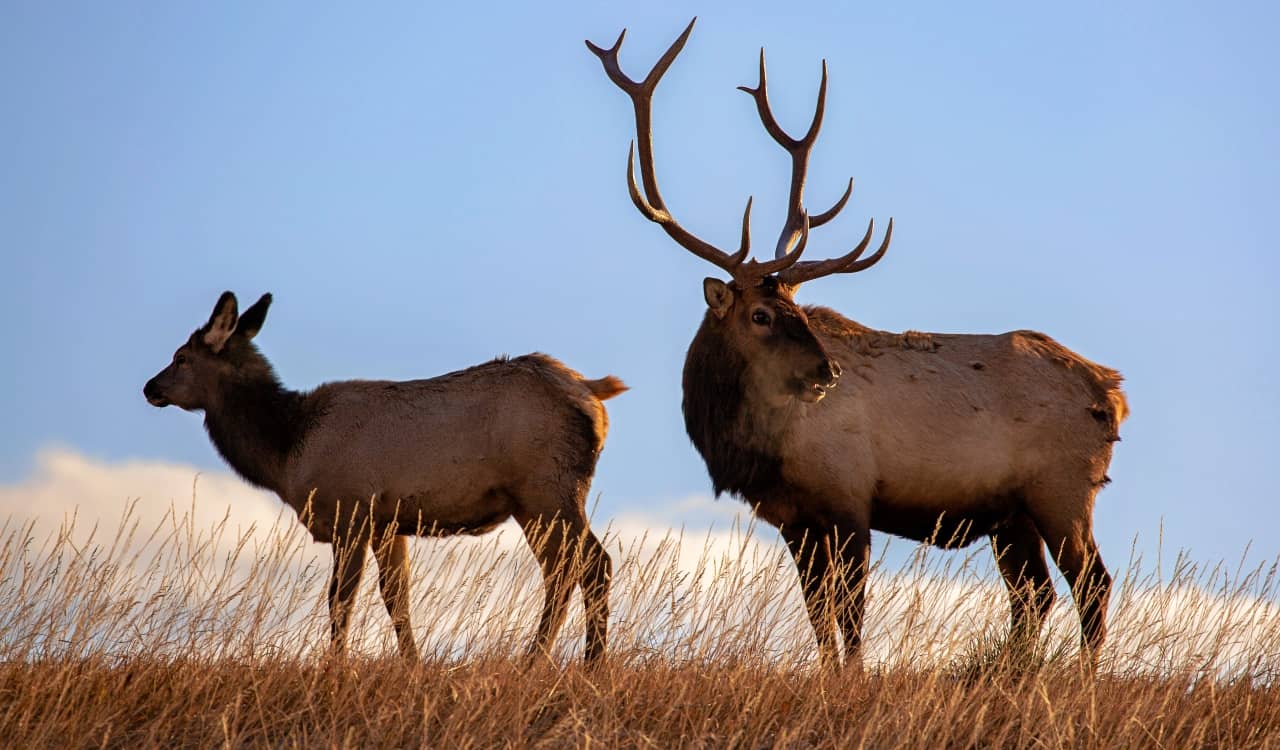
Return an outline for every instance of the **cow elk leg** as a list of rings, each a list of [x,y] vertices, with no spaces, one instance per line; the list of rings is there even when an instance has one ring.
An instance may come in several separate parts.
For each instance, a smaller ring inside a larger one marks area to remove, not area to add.
[[[345,654],[347,645],[349,621],[353,602],[358,591],[367,552],[368,545],[362,535],[355,535],[354,539],[348,540],[341,537],[336,537],[333,544],[334,566],[329,588],[329,605],[331,625],[331,651],[335,656]]]
[[[568,604],[575,584],[573,573],[572,537],[569,524],[558,514],[550,521],[541,516],[519,519],[527,540],[541,568],[545,590],[544,603],[534,640],[528,652],[529,657],[545,656],[549,658],[555,637],[562,627],[567,615]]]
[[[612,570],[611,558],[598,538],[585,526],[581,533],[582,562],[581,581],[586,619],[586,636],[585,659],[587,663],[598,662],[604,655],[607,643],[607,623],[609,611],[609,593]]]
[[[374,552],[379,572],[379,583],[382,596],[396,633],[400,654],[405,660],[419,661],[419,654],[411,625],[409,584],[410,576],[406,536],[388,533],[375,541]]]

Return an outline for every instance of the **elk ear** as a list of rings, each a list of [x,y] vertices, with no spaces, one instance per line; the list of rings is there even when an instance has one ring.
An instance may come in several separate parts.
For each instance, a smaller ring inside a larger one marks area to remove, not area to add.
[[[235,329],[235,333],[251,340],[259,331],[265,321],[267,311],[272,301],[271,293],[266,293],[240,316]]]
[[[733,301],[733,293],[728,284],[716,278],[708,277],[703,282],[705,300],[709,308],[718,319],[723,319]]]
[[[209,320],[203,328],[203,341],[216,353],[220,352],[227,340],[235,330],[238,318],[237,311],[238,307],[235,295],[229,291],[225,291],[220,297],[216,304]]]

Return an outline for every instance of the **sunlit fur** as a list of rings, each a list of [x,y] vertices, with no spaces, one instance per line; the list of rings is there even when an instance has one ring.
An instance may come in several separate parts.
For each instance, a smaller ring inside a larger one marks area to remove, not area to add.
[[[405,535],[481,534],[513,516],[522,525],[544,570],[547,604],[531,652],[546,652],[563,622],[573,585],[582,584],[588,614],[587,657],[594,660],[604,652],[610,558],[588,527],[584,503],[609,424],[602,402],[626,389],[615,377],[588,380],[545,354],[504,358],[428,380],[334,382],[304,393],[286,389],[252,341],[271,301],[267,295],[236,320],[234,296],[226,293],[208,322],[176,351],[173,362],[147,383],[144,392],[151,404],[204,411],[208,436],[229,465],[249,482],[272,491],[294,510],[316,540],[335,544],[335,567],[330,590],[334,648],[344,648],[349,604],[356,590],[368,547],[373,544],[383,592],[404,656],[417,656],[409,618]]]
[[[684,413],[688,435],[706,462],[715,490],[733,492],[754,507],[760,517],[779,527],[796,559],[823,659],[838,662],[837,623],[850,653],[860,645],[865,567],[872,528],[950,548],[990,537],[1010,591],[1015,636],[1034,637],[1053,599],[1043,548],[1045,542],[1073,589],[1080,612],[1083,641],[1094,657],[1105,636],[1104,617],[1110,582],[1091,533],[1094,496],[1103,485],[1118,427],[1128,412],[1118,373],[1077,355],[1041,333],[1021,331],[995,335],[891,333],[869,329],[825,307],[795,307],[791,289],[768,279],[756,287],[731,286],[734,296],[726,311],[709,310],[689,349],[684,370]],[[840,383],[814,404],[800,399],[790,376],[829,356],[840,363]],[[786,335],[786,347],[753,328],[749,312],[761,306],[774,310],[784,325],[803,325],[813,338]]]
[[[1127,412],[1118,373],[1079,357],[1042,334],[1024,331],[1000,335],[891,334],[867,329],[828,309],[796,307],[792,296],[797,285],[826,275],[863,272],[883,259],[892,239],[892,218],[878,249],[864,258],[875,229],[870,222],[862,242],[835,259],[802,259],[811,230],[830,222],[847,204],[854,182],[830,209],[811,214],[803,197],[811,153],[825,113],[827,78],[825,62],[811,126],[800,139],[787,135],[770,109],[763,48],[756,87],[738,87],[753,97],[765,131],[790,154],[792,166],[786,220],[772,259],[750,259],[750,198],[745,206],[739,250],[731,254],[685,230],[660,195],[653,153],[652,108],[654,91],[694,30],[692,20],[642,80],[623,73],[618,58],[625,32],[608,48],[586,42],[611,81],[629,96],[635,117],[640,183],[630,154],[626,183],[635,208],[683,248],[729,274],[734,281],[703,280],[708,312],[689,350],[684,371],[684,410],[687,432],[706,461],[715,490],[736,492],[779,529],[793,554],[824,662],[839,662],[835,620],[851,653],[859,649],[870,532],[873,528],[952,547],[990,536],[1011,594],[1014,643],[1036,635],[1053,596],[1041,542],[1047,542],[1077,599],[1085,645],[1094,658],[1106,632],[1103,623],[1110,583],[1091,534],[1093,498],[1102,485],[1119,424]]]

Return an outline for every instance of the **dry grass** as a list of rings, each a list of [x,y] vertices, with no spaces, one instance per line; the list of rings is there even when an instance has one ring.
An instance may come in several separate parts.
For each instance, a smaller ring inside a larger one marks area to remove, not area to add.
[[[353,657],[340,661],[321,658],[328,629],[322,599],[328,564],[327,551],[306,541],[288,518],[271,530],[198,529],[187,514],[175,512],[153,530],[128,514],[115,531],[79,529],[73,519],[51,535],[12,519],[0,532],[0,735],[14,747],[267,746],[303,747],[680,746],[747,747],[1280,747],[1280,615],[1275,564],[1248,571],[1201,569],[1180,558],[1165,579],[1132,560],[1111,607],[1112,637],[1096,677],[1078,670],[1072,608],[1061,600],[1045,633],[1045,653],[1011,668],[991,645],[1005,626],[1005,600],[985,551],[919,554],[895,571],[881,563],[872,575],[864,669],[832,673],[818,669],[790,563],[770,531],[748,529],[690,540],[618,529],[608,539],[615,566],[610,659],[595,670],[579,666],[582,626],[577,612],[565,629],[555,663],[521,661],[542,596],[534,563],[516,534],[418,544],[415,550],[415,625],[426,661],[410,665],[395,659],[390,625],[367,580],[357,608]]]

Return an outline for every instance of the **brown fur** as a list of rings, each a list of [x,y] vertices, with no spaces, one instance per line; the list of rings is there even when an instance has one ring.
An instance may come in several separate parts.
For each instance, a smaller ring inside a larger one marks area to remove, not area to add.
[[[602,401],[610,399],[629,389],[621,380],[613,376],[606,376],[606,377],[594,380],[584,380],[582,383],[588,387],[596,398]]]
[[[689,436],[706,461],[716,491],[731,491],[746,500],[761,517],[780,528],[794,554],[823,658],[837,661],[836,626],[843,632],[847,651],[859,647],[869,536],[873,529],[952,548],[990,537],[1009,585],[1015,634],[1032,638],[1053,598],[1042,548],[1045,541],[1076,593],[1085,643],[1094,655],[1105,634],[1103,618],[1110,583],[1091,533],[1094,496],[1103,484],[1118,426],[1128,412],[1119,373],[1085,359],[1042,334],[1026,331],[989,335],[877,332],[824,307],[796,308],[787,286],[767,281],[754,288],[731,284],[734,296],[723,317],[709,310],[686,355],[684,409]],[[818,368],[831,358],[839,362],[843,377],[817,402],[804,401],[791,373],[808,373],[808,384],[826,384]],[[761,308],[775,312],[771,333],[764,334],[750,316]],[[791,330],[799,320],[814,335],[809,346]]]
[[[629,96],[637,132],[628,160],[627,185],[634,206],[678,244],[732,276],[731,284],[711,277],[702,282],[708,311],[688,351],[683,378],[686,431],[706,462],[716,492],[728,490],[745,498],[762,518],[779,527],[796,562],[806,603],[824,661],[838,661],[837,623],[850,653],[859,650],[870,531],[874,528],[945,546],[962,545],[989,535],[1010,592],[1015,634],[1036,634],[1053,596],[1042,546],[1046,542],[1077,597],[1084,642],[1094,656],[1105,635],[1104,618],[1110,583],[1092,535],[1092,509],[1127,409],[1118,373],[1077,356],[1043,334],[1021,331],[995,336],[873,331],[826,308],[800,309],[791,298],[799,284],[824,276],[865,271],[885,257],[894,231],[891,218],[879,248],[864,259],[875,225],[869,224],[864,239],[841,257],[801,261],[811,230],[829,222],[845,208],[854,182],[830,210],[807,211],[803,196],[811,152],[824,116],[827,79],[825,64],[812,123],[801,139],[787,135],[770,110],[763,48],[756,87],[738,87],[753,98],[766,131],[792,158],[786,219],[771,261],[750,260],[750,198],[744,211],[739,249],[730,254],[683,228],[659,192],[653,154],[652,105],[654,91],[693,31],[692,21],[642,80],[633,80],[622,71],[618,58],[625,31],[609,49],[587,42],[609,79]],[[635,145],[643,191],[635,178]]]
[[[546,652],[563,622],[571,589],[581,583],[588,616],[587,659],[600,658],[605,648],[610,559],[586,523],[585,500],[609,424],[602,401],[627,389],[616,377],[589,380],[544,353],[503,358],[431,379],[408,381],[348,381],[325,384],[306,394],[285,389],[251,339],[264,320],[269,294],[236,319],[234,296],[226,293],[209,321],[175,353],[173,361],[143,389],[150,403],[205,411],[205,425],[218,452],[249,482],[273,491],[294,510],[316,540],[335,544],[335,565],[330,587],[333,647],[344,649],[349,611],[369,546],[373,544],[383,594],[405,657],[418,654],[409,620],[406,535],[481,534],[513,516],[520,522],[543,569],[546,603],[531,652]]]

